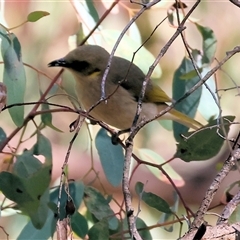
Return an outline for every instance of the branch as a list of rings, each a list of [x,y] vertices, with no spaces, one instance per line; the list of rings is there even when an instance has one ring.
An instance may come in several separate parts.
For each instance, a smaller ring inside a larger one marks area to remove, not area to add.
[[[235,5],[240,8],[240,1],[236,0],[228,0]]]
[[[220,240],[224,239],[233,240],[239,239],[238,229],[240,230],[240,223],[236,223],[231,225],[225,224],[223,224],[212,227],[213,226],[207,226],[206,231],[204,235],[201,239],[204,240]],[[195,238],[195,236],[198,230],[195,230],[191,232],[184,235],[180,240],[196,240],[199,238]]]
[[[101,84],[101,100],[105,100],[106,96],[105,95],[105,85],[108,74],[109,73],[111,64],[114,54],[115,53],[117,48],[120,43],[120,42],[124,36],[124,35],[128,30],[133,23],[148,9],[152,7],[154,5],[161,1],[162,0],[153,0],[153,1],[143,6],[139,11],[130,21],[125,27],[120,35],[117,40],[109,57],[109,59],[104,73],[103,76]]]
[[[208,209],[219,187],[223,180],[228,174],[234,165],[236,161],[236,160],[240,158],[240,150],[239,148],[234,151],[232,156],[226,160],[221,170],[217,175],[208,189],[203,200],[199,209],[197,212],[190,231],[192,231],[193,228],[197,228],[202,224],[204,216]]]
[[[240,190],[225,207],[222,212],[221,216],[218,220],[216,225],[225,224],[229,221],[228,220],[238,205],[239,205],[240,201]],[[239,148],[238,151],[240,152]],[[239,157],[240,159],[240,156]]]

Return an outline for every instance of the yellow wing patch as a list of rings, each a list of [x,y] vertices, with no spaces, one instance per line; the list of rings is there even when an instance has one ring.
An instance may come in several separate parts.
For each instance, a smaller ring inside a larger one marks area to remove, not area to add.
[[[149,102],[157,103],[172,102],[172,99],[160,88],[157,84],[153,84],[152,88],[147,89],[147,90],[145,95]]]

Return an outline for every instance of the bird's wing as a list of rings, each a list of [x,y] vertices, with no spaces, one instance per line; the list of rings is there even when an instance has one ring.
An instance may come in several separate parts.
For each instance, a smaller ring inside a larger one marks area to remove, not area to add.
[[[151,85],[147,86],[146,93],[145,92],[145,97],[146,97],[148,102],[159,103],[172,102],[172,100],[159,86],[151,81]]]
[[[114,80],[114,83],[118,85],[119,84],[125,89],[130,92],[135,99],[137,101],[138,101],[141,91],[143,82],[145,78],[145,74],[134,64],[125,59],[118,57],[114,57],[112,62],[113,66],[112,69],[111,74]],[[153,83],[151,79],[146,88],[145,95],[143,101],[146,102],[162,103],[163,102],[172,102],[172,99],[169,97],[167,95],[158,85],[154,83]]]

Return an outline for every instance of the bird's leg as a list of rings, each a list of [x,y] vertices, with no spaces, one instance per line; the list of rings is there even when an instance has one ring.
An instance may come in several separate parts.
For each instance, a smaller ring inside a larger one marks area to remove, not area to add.
[[[80,119],[80,115],[79,114],[76,120],[75,119],[72,123],[71,122],[69,126],[70,132],[73,132],[77,127],[79,123]]]
[[[129,127],[128,129],[120,130],[116,132],[113,134],[112,135],[111,140],[113,145],[117,145],[118,144],[120,139],[119,138],[120,135],[126,133],[127,133],[131,130],[130,129]]]
[[[69,126],[70,130],[70,132],[73,132],[75,130],[79,123],[81,116],[80,114],[79,114],[76,120],[72,122]],[[88,118],[88,119],[90,122],[90,124],[95,125],[99,122],[98,121],[91,118]]]

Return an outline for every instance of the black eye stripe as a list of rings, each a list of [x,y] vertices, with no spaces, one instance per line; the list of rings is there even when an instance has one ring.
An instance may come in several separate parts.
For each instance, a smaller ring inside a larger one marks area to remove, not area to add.
[[[87,76],[93,74],[91,73],[100,72],[100,70],[101,69],[97,68],[88,62],[86,61],[79,61],[75,60],[75,61],[70,62],[68,67],[76,71],[81,73],[82,74]]]
[[[70,67],[75,70],[80,72],[84,72],[86,69],[90,67],[90,64],[86,61],[78,61],[76,60],[70,63]]]

